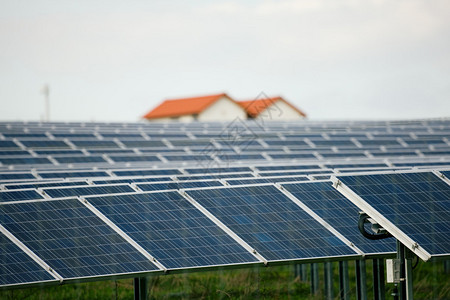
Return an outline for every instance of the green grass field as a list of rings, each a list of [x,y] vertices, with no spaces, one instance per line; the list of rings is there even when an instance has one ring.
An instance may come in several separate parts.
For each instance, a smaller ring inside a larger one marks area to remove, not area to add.
[[[324,299],[322,292],[311,296],[309,278],[304,281],[294,275],[294,266],[277,266],[275,267],[229,270],[222,270],[161,276],[148,278],[148,284],[149,288],[148,299]],[[71,284],[55,286],[0,291],[0,299],[53,299],[57,300],[66,299],[133,299],[133,278],[107,281]],[[414,283],[414,299],[450,299],[450,274],[445,272],[443,262],[429,263],[420,262],[413,273]],[[356,299],[354,262],[349,262],[350,292],[350,299]],[[372,261],[367,260],[367,281],[368,299],[373,299],[372,282]],[[338,263],[333,263],[334,277],[334,298],[339,300],[339,288]],[[390,295],[394,284],[386,284],[386,299],[393,299]],[[321,285],[323,291],[323,264],[319,264]]]

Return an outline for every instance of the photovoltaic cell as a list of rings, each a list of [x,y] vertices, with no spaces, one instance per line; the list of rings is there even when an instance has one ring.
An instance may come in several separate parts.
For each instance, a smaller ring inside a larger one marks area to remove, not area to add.
[[[33,189],[28,189],[30,190],[7,191],[0,191],[0,202],[4,202],[19,201],[37,199],[43,199],[43,195],[42,197],[37,191]]]
[[[37,164],[51,164],[53,163],[46,158],[44,157],[35,157],[29,156],[31,157],[25,157],[5,158],[0,158],[0,162],[3,164],[8,165],[23,165],[30,164],[28,165]]]
[[[359,213],[360,209],[335,189],[332,186],[331,182],[307,182],[303,183],[282,184],[282,186],[307,206],[360,249],[367,254],[396,252],[396,242],[395,238],[380,240],[370,240],[362,236],[358,228]]]
[[[282,260],[354,255],[355,252],[283,194],[274,186],[259,186],[197,190],[188,191],[186,192],[202,205],[268,260]]]
[[[37,282],[52,281],[56,279],[52,276],[34,261],[17,246],[0,232],[0,286]]]
[[[25,146],[31,148],[70,148],[70,146],[63,141],[53,140],[21,140],[20,142]]]
[[[221,173],[240,172],[250,172],[251,170],[247,167],[233,167],[223,168],[213,167],[211,168],[189,168],[184,170],[191,174],[198,174],[217,173]]]
[[[150,261],[136,250],[100,219],[76,199],[67,199],[69,200],[45,201],[0,205],[0,223],[16,237],[64,278],[71,278],[148,271],[157,269]]]
[[[207,266],[256,262],[255,258],[223,231],[180,195],[176,192],[161,192],[163,193],[133,194],[117,196],[91,197],[86,199],[92,204],[164,265],[169,268],[182,268],[200,266]]]
[[[431,254],[448,254],[450,250],[450,221],[448,217],[450,213],[450,186],[431,172],[422,173],[404,173],[350,176],[339,176],[340,180],[392,223]]]
[[[70,187],[46,188],[42,189],[46,194],[53,198],[66,197],[80,196],[91,195],[98,195],[118,193],[123,193],[136,192],[129,185],[124,184],[120,185],[116,185],[94,186]]]

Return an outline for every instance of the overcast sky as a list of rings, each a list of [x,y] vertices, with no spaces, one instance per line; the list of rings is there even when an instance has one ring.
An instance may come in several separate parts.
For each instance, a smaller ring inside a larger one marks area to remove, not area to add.
[[[262,92],[270,96],[281,95],[307,113],[311,119],[374,119],[450,117],[450,1],[446,0],[362,0],[220,1],[138,1],[0,0],[0,120],[40,120],[44,115],[44,99],[41,89],[46,82],[50,85],[51,119],[61,121],[135,121],[164,99],[224,92],[236,99],[252,99]]]

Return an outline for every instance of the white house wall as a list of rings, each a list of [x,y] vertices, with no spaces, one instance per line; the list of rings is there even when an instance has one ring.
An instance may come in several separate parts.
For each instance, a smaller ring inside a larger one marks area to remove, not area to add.
[[[247,119],[247,115],[244,109],[237,104],[231,101],[227,97],[222,97],[199,114],[198,119],[200,121],[231,121],[237,118],[243,119]]]
[[[278,121],[285,120],[300,120],[305,118],[294,109],[283,101],[277,101],[268,107],[258,115],[256,119],[268,121],[269,120],[280,120]]]

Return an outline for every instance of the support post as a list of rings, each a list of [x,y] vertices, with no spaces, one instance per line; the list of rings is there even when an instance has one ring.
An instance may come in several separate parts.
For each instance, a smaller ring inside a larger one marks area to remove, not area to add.
[[[300,267],[301,265],[300,272],[302,281],[307,281],[308,277],[307,270],[307,264],[301,264]]]
[[[311,271],[311,294],[315,294],[318,292],[319,288],[319,275],[318,264],[316,263],[312,263],[310,273]]]
[[[295,265],[294,266],[294,274],[295,278],[299,277],[300,280],[304,282],[305,281],[307,281],[307,265],[305,264],[297,264]]]
[[[356,270],[356,282],[357,300],[367,300],[367,296],[366,275],[366,263],[364,259],[360,260],[356,260],[355,266]]]
[[[134,300],[146,300],[147,298],[147,278],[145,277],[140,277],[138,278],[134,278]]]
[[[341,300],[349,300],[350,298],[349,278],[348,267],[348,262],[346,261],[340,261],[339,264],[339,285],[340,289],[339,293],[340,297]]]
[[[384,267],[384,263],[383,259],[373,259],[373,285],[374,299],[377,300],[385,300],[385,288]]]
[[[333,266],[332,262],[325,262],[324,265],[324,273],[325,299],[329,299],[331,300],[334,298],[333,285]]]
[[[399,289],[398,288],[399,299],[401,300],[405,300],[406,298],[406,293],[405,274],[405,248],[403,244],[399,241],[397,239],[397,258],[399,259],[400,267],[400,281],[398,285]]]

